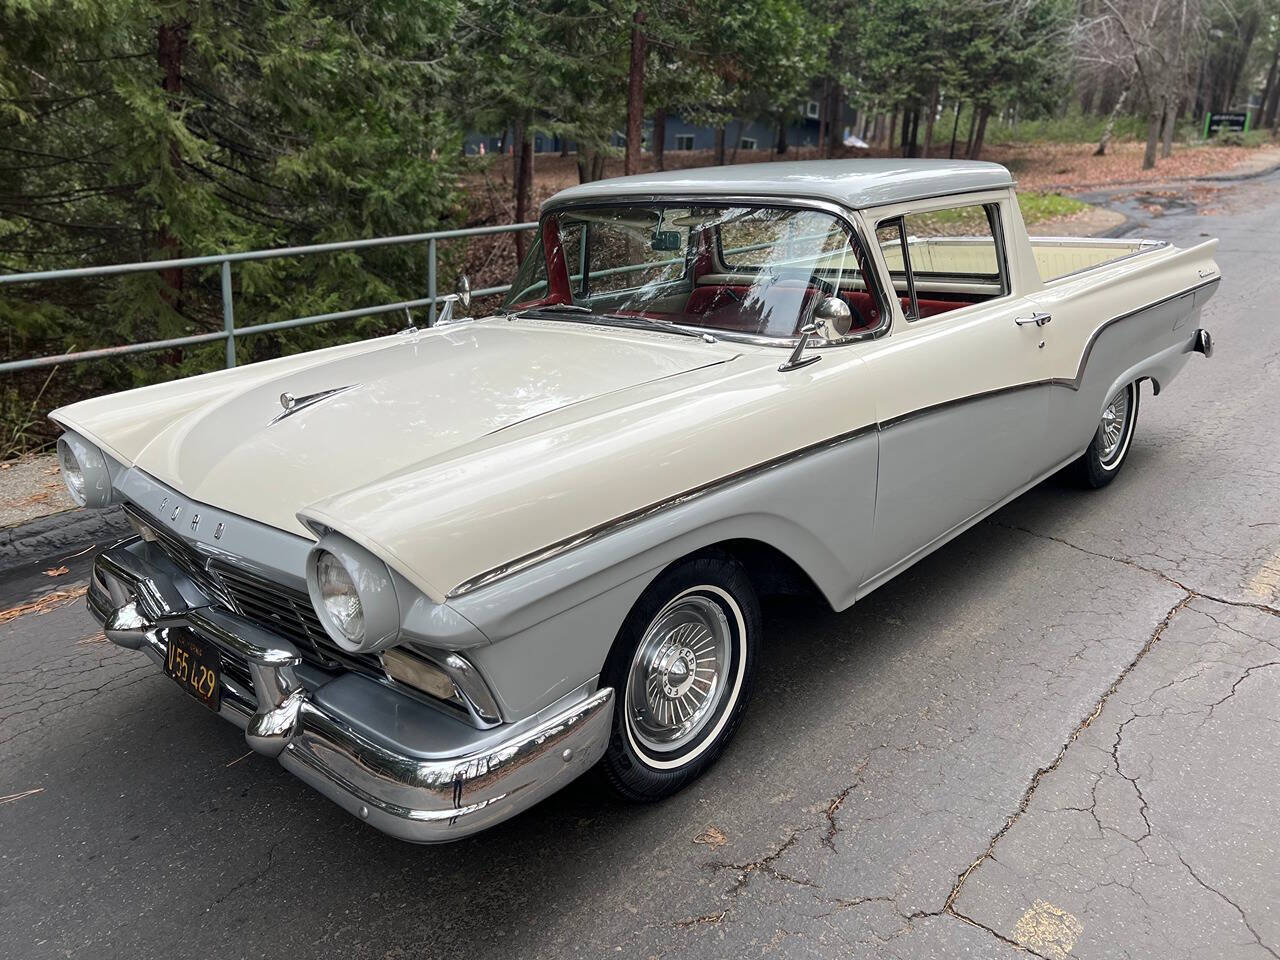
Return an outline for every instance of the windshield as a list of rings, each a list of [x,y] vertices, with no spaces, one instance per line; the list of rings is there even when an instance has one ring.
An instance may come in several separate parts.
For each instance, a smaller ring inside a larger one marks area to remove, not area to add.
[[[794,207],[736,206],[680,203],[611,204],[554,211],[543,218],[538,237],[521,266],[504,307],[509,310],[545,310],[544,316],[622,322],[629,319],[672,323],[687,327],[781,339],[795,338],[822,299],[837,295],[850,306],[853,317],[852,335],[880,327],[883,310],[874,288],[867,288],[862,249],[841,220],[823,211]]]

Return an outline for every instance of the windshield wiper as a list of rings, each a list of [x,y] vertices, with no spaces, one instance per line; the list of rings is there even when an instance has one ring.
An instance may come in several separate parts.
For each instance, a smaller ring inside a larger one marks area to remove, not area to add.
[[[709,343],[717,342],[716,338],[708,332],[701,332],[678,326],[672,322],[654,319],[649,317],[611,314],[600,314],[599,317],[617,325],[654,330],[696,338]]]
[[[589,314],[593,312],[590,307],[569,303],[544,304],[542,305],[511,311],[512,315],[519,315],[543,312],[565,312]]]
[[[572,313],[576,316],[563,318],[574,322],[589,323],[593,322],[639,329],[647,329],[700,339],[710,344],[718,341],[711,333],[696,331],[678,326],[671,322],[640,316],[605,313],[597,314],[590,308],[582,305],[565,303],[532,307],[512,312],[509,316],[535,315],[548,312]]]

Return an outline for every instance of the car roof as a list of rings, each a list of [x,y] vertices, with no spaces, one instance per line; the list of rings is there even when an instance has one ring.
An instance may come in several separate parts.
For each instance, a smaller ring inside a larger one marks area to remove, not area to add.
[[[752,163],[716,166],[626,176],[574,186],[557,193],[542,205],[544,210],[579,201],[646,196],[709,196],[794,197],[825,200],[856,209],[936,196],[1013,186],[1013,178],[1004,166],[990,162],[930,159],[869,158]]]

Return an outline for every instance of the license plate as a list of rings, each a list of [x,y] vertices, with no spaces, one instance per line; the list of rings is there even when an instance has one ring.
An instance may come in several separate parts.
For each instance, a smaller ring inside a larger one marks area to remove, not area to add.
[[[184,690],[215,711],[219,710],[220,701],[219,654],[216,646],[183,629],[170,629],[167,633],[168,640],[165,670]]]

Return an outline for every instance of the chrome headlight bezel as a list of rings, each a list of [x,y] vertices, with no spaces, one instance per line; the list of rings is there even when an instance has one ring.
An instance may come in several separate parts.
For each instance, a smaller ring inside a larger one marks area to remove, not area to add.
[[[307,582],[309,595],[318,618],[332,640],[342,649],[351,653],[373,653],[394,645],[399,638],[401,621],[399,604],[390,570],[387,565],[366,549],[340,534],[329,532],[310,551],[307,562]],[[362,616],[361,630],[349,632],[332,612],[324,594],[320,567],[322,560],[326,565],[335,564],[344,572],[359,603]]]
[[[77,505],[95,509],[105,507],[112,503],[114,494],[110,471],[105,456],[100,449],[74,431],[67,431],[57,440],[57,450],[61,474],[69,493]]]

